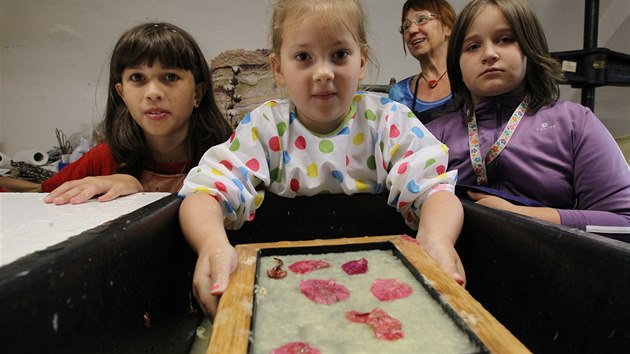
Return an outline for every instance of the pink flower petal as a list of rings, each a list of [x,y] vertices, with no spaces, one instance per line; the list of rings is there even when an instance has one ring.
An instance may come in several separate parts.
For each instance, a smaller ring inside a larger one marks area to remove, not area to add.
[[[300,290],[305,296],[316,303],[328,305],[345,300],[350,296],[350,292],[345,286],[336,283],[334,279],[325,280],[312,279],[308,280],[302,280],[300,283]]]
[[[330,267],[330,264],[324,261],[320,260],[306,260],[300,261],[295,262],[288,266],[289,270],[297,274],[302,275],[318,269]]]
[[[374,296],[381,301],[390,301],[405,298],[412,294],[413,290],[409,285],[403,282],[396,279],[381,279],[379,278],[374,281],[371,286],[371,291]]]
[[[358,260],[353,260],[345,263],[341,266],[345,273],[349,275],[363,274],[367,272],[368,270],[368,261],[364,258],[362,258]]]
[[[321,354],[320,350],[316,348],[305,342],[291,342],[272,350],[271,353],[272,354]]]
[[[366,323],[370,325],[377,338],[384,340],[392,341],[403,338],[404,334],[402,330],[402,325],[400,321],[390,315],[380,308],[374,308],[373,310],[367,313],[360,313],[356,311],[349,311],[345,313],[346,319],[356,323]]]

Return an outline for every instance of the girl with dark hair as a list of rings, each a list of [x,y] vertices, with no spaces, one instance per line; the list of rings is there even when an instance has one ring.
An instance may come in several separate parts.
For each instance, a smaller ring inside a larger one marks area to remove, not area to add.
[[[127,30],[119,39],[111,55],[109,89],[105,116],[101,128],[105,141],[92,149],[82,157],[39,185],[34,184],[32,191],[51,192],[44,199],[45,203],[69,204],[81,203],[99,194],[98,201],[108,201],[120,196],[145,191],[178,192],[189,169],[197,164],[200,158],[207,149],[226,140],[232,131],[214,101],[210,70],[202,52],[192,36],[182,29],[169,23],[146,23]]]

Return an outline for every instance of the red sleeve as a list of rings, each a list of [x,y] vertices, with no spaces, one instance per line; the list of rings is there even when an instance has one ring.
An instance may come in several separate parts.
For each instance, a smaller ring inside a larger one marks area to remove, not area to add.
[[[116,173],[117,164],[114,159],[107,145],[103,143],[96,146],[89,151],[83,156],[76,161],[68,165],[55,175],[42,182],[41,187],[42,192],[50,192],[58,187],[62,184],[67,181],[75,180],[90,176],[101,176],[110,175]]]

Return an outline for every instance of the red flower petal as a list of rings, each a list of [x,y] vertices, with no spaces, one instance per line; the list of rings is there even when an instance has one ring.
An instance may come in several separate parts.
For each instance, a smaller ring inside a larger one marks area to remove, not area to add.
[[[358,260],[353,260],[345,263],[341,266],[345,273],[349,275],[362,274],[366,273],[368,270],[368,261],[364,258],[362,258]]]
[[[321,354],[320,350],[316,348],[305,342],[290,342],[272,350],[271,353],[272,354]]]

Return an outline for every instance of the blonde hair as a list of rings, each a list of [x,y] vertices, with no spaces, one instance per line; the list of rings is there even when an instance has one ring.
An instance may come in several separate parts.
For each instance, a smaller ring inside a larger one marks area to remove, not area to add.
[[[283,31],[288,22],[297,25],[306,17],[315,16],[319,17],[325,23],[336,24],[340,24],[349,30],[356,42],[368,61],[372,62],[369,56],[369,46],[367,41],[365,15],[361,4],[359,0],[277,0],[274,5],[271,23],[271,50],[279,59],[283,40]]]

